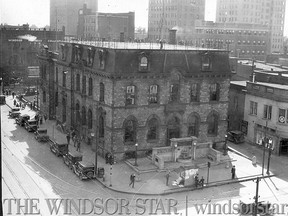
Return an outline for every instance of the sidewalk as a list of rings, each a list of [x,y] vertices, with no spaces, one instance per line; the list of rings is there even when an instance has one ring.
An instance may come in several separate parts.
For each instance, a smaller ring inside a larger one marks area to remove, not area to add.
[[[112,166],[105,163],[105,159],[98,155],[98,168],[102,166],[105,170],[105,181],[101,178],[97,179],[103,186],[115,191],[123,193],[150,195],[169,194],[178,192],[189,191],[197,189],[193,186],[186,186],[181,188],[177,186],[172,186],[172,181],[176,180],[178,176],[175,172],[171,172],[171,175],[169,179],[169,186],[166,186],[166,172],[154,171],[138,174],[136,176],[135,188],[129,187],[130,175],[136,171],[134,170],[123,161],[117,163]],[[209,170],[209,184],[203,188],[251,180],[261,176],[262,170],[261,166],[253,166],[251,160],[250,161],[251,156],[244,157],[233,151],[229,151],[228,154],[231,161],[216,165],[212,164]],[[57,129],[55,120],[48,120],[43,124],[39,126],[47,128],[50,138],[59,143],[67,143],[66,135]],[[95,163],[95,151],[92,150],[92,146],[82,142],[81,144],[80,151],[83,155],[83,161],[87,161]],[[147,170],[154,166],[150,163],[148,158],[138,158],[137,162],[138,164],[138,169]],[[208,167],[204,167],[199,169],[199,178],[203,177],[207,183]],[[236,168],[236,179],[232,180],[231,177],[231,168],[234,164]],[[21,111],[23,113],[28,113],[32,118],[35,114],[35,112],[27,108]],[[70,140],[69,151],[77,151],[72,140]],[[12,96],[6,97],[6,103],[11,106],[13,103]]]

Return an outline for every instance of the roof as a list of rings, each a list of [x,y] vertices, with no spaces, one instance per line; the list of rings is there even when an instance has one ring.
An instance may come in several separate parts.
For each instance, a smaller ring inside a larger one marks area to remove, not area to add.
[[[91,162],[84,161],[80,161],[78,162],[81,166],[86,167],[94,166],[95,165]]]
[[[74,157],[82,157],[83,155],[82,154],[78,152],[73,152],[75,151],[72,152],[70,151],[67,153]]]
[[[271,83],[261,82],[257,82],[253,83],[256,84],[269,87],[280,89],[284,90],[288,90],[288,85],[275,84]],[[250,83],[252,83],[251,81]]]
[[[241,86],[246,87],[247,81],[231,81],[230,84],[238,85]]]
[[[255,61],[254,64],[256,68],[255,67],[256,72],[258,68],[258,70],[271,71],[271,68],[273,72],[288,72],[288,70],[286,69],[280,68],[280,64],[279,67],[276,65],[266,64],[261,62]],[[237,62],[247,65],[252,66],[252,61],[250,60],[240,60]]]

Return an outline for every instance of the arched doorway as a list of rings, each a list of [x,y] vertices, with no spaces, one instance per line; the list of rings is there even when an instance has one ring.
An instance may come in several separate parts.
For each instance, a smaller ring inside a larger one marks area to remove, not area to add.
[[[167,140],[166,145],[169,146],[170,144],[170,139],[173,138],[180,138],[180,121],[178,117],[174,116],[167,122]]]

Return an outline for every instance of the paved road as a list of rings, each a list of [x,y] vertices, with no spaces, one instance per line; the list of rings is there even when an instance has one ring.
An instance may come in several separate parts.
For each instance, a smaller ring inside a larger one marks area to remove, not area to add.
[[[80,181],[78,177],[64,164],[61,157],[58,158],[50,152],[48,144],[36,142],[32,133],[28,133],[25,129],[15,124],[13,119],[9,119],[7,116],[9,110],[7,106],[2,106],[1,115],[2,155],[3,169],[2,178],[3,184],[2,199],[13,198],[32,198],[39,199],[39,209],[42,211],[37,215],[51,215],[47,204],[46,199],[71,199],[76,202],[80,199],[88,199],[93,201],[97,198],[103,198],[104,204],[100,204],[103,208],[94,208],[95,212],[89,215],[118,215],[122,212],[124,216],[130,213],[135,216],[137,212],[142,215],[169,213],[168,210],[169,199],[177,202],[177,210],[185,216],[188,209],[188,215],[196,212],[195,204],[202,204],[216,203],[224,205],[229,199],[233,202],[239,202],[240,199],[251,199],[255,194],[256,184],[250,181],[195,191],[187,192],[165,196],[142,196],[117,193],[103,187],[96,181]],[[260,200],[269,200],[270,202],[287,203],[288,197],[288,185],[287,181],[288,171],[282,167],[278,169],[281,173],[280,178],[275,177],[261,181],[259,187]],[[85,205],[81,203],[80,214],[76,204],[71,210],[71,215],[83,215],[83,210],[89,211],[89,201]],[[125,208],[120,208],[121,199],[124,199],[122,205],[129,201],[129,211],[125,213]],[[62,205],[58,215],[63,215],[70,212]],[[9,211],[8,206],[4,202],[4,212]],[[21,210],[20,215],[24,215],[25,208]],[[12,209],[16,214],[17,209],[14,205]],[[143,199],[148,199],[144,205]],[[107,208],[105,208],[105,200],[107,204]],[[273,169],[277,170],[274,164]],[[288,158],[284,158],[280,160],[285,160]]]

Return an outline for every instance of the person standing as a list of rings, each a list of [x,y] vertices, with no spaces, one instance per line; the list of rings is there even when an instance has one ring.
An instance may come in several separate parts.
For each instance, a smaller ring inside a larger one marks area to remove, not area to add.
[[[169,184],[170,172],[170,169],[166,174],[166,186],[170,185]]]
[[[232,179],[235,179],[236,169],[234,165],[233,165],[231,169]]]
[[[66,136],[68,145],[70,144],[70,133],[68,131]]]
[[[198,172],[195,176],[195,186],[197,189],[199,181]]]
[[[76,151],[79,151],[80,153],[80,139],[77,139],[76,144]]]
[[[131,174],[130,178],[130,182],[129,186],[131,186],[131,184],[133,189],[134,187],[135,179],[136,175],[134,173],[132,174]]]

